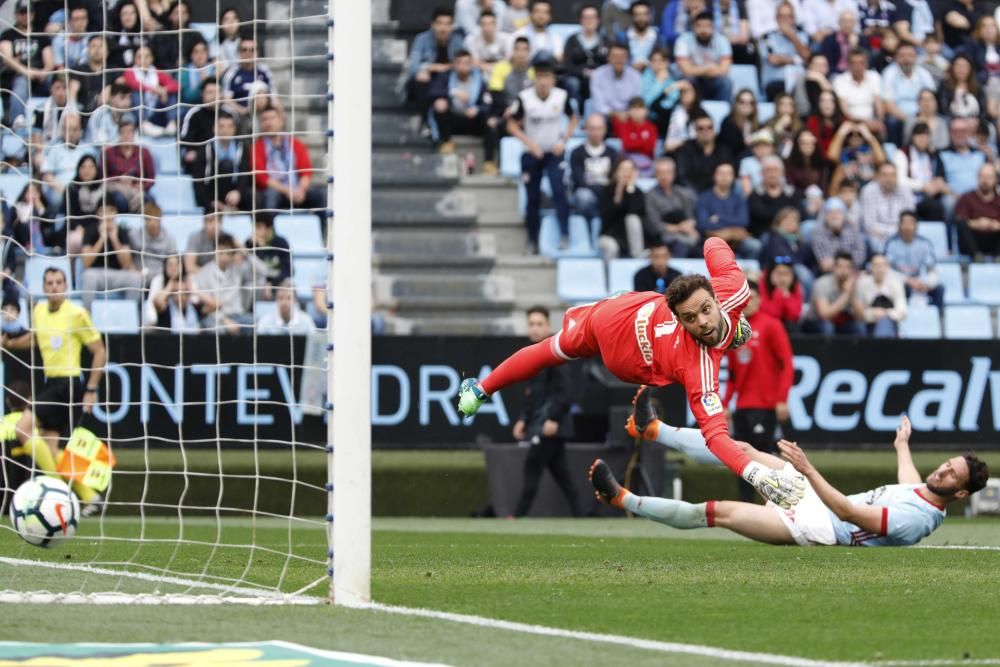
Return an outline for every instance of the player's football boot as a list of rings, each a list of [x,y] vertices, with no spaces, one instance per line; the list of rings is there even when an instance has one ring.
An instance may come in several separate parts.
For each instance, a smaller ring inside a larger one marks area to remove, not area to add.
[[[480,408],[489,398],[478,384],[478,380],[474,378],[467,378],[460,384],[458,409],[464,416],[469,417],[475,414]]]
[[[626,491],[616,480],[608,464],[603,459],[596,459],[589,469],[588,476],[595,490],[595,496],[601,502],[621,508],[621,503]]]
[[[659,423],[658,415],[652,403],[652,388],[646,385],[641,385],[632,400],[633,410],[626,423],[626,431],[631,438],[640,438],[652,441],[656,440]]]
[[[104,497],[100,494],[96,494],[90,501],[83,505],[80,512],[82,517],[89,517],[98,514],[104,505]]]
[[[760,466],[758,475],[751,472],[747,481],[759,491],[765,499],[784,509],[790,509],[798,503],[804,496],[806,485],[805,477],[797,473],[790,474],[783,471]]]
[[[740,347],[750,340],[752,333],[751,327],[745,316],[742,313],[736,327],[736,331],[730,344],[728,349],[735,349]]]

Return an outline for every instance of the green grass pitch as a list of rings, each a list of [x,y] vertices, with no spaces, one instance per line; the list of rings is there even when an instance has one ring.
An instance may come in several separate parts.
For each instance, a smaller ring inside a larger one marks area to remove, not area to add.
[[[861,661],[1000,658],[1000,551],[770,547],[751,543],[718,530],[676,531],[642,520],[528,520],[376,519],[373,537],[373,597],[380,603],[434,609],[559,628],[824,660]],[[741,664],[707,657],[675,655],[563,638],[545,637],[375,611],[328,607],[229,607],[21,605],[6,611],[0,639],[28,641],[172,642],[282,639],[316,647],[459,665],[564,664],[700,665]],[[140,547],[129,541],[92,539],[99,526],[91,520],[72,543],[52,552],[26,546],[4,527],[0,534],[0,556],[80,564],[95,558],[105,563],[161,564],[171,559],[171,570],[240,578],[246,564],[246,552],[235,548],[212,549],[211,542],[256,543],[279,553],[256,551],[246,582],[274,585],[283,571],[282,590],[293,590],[323,575],[321,563],[326,549],[321,525],[291,529],[283,522],[259,521],[255,536],[245,521],[227,520],[219,534],[213,520],[194,519],[185,526],[184,538],[209,543],[176,547],[177,525],[159,517],[146,523],[145,538],[155,540]],[[0,564],[0,589],[170,592],[178,587],[65,570]],[[1000,520],[951,518],[926,544],[1000,546]],[[106,536],[137,537],[141,526],[135,519],[108,519],[102,527]],[[59,630],[40,637],[39,628]],[[286,550],[300,557],[285,562]]]

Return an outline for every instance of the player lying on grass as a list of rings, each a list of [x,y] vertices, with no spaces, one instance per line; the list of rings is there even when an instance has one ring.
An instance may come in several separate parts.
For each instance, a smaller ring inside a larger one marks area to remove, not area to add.
[[[722,527],[759,542],[775,544],[871,546],[902,546],[915,544],[933,532],[944,520],[947,503],[964,498],[984,488],[989,477],[987,465],[971,453],[949,459],[923,480],[912,461],[909,448],[910,422],[904,415],[896,435],[898,484],[884,486],[862,493],[846,496],[828,483],[810,463],[804,452],[794,443],[782,440],[778,444],[786,463],[779,458],[756,450],[746,443],[741,443],[750,458],[774,469],[793,467],[805,476],[808,482],[804,497],[793,509],[782,509],[769,502],[765,505],[732,501],[712,501],[696,504],[656,497],[637,496],[619,485],[607,463],[599,459],[591,466],[590,477],[599,500],[675,528]],[[659,443],[677,436],[685,445],[676,448],[687,453],[696,452],[696,440],[701,437],[696,429],[674,429],[658,421]],[[711,455],[702,439],[698,460],[707,461]]]
[[[685,387],[691,408],[709,449],[724,464],[756,488],[766,498],[783,507],[792,507],[803,495],[806,481],[794,471],[775,469],[755,461],[731,439],[719,394],[718,367],[727,350],[747,342],[751,330],[741,314],[750,297],[750,288],[728,245],[718,237],[705,241],[704,254],[711,280],[699,275],[686,275],[672,281],[665,296],[654,292],[629,293],[567,310],[561,330],[548,339],[521,349],[495,368],[485,380],[465,379],[460,388],[459,411],[471,417],[494,392],[530,378],[546,368],[578,358],[600,356],[607,369],[625,383],[659,386],[680,382]]]

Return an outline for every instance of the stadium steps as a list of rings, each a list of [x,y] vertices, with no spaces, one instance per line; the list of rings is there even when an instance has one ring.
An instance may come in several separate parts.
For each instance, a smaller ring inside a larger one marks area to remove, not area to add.
[[[390,190],[375,188],[372,195],[373,227],[405,227],[410,229],[436,227],[450,230],[460,226],[472,226],[476,224],[478,208],[476,200],[472,193],[459,190],[452,190],[445,192],[424,191]]]
[[[441,310],[462,310],[500,312],[510,311],[514,303],[514,281],[508,276],[475,274],[460,275],[446,269],[439,272],[399,273],[388,275],[377,275],[374,280],[376,302],[392,309],[402,318],[408,313],[435,313]]]
[[[375,232],[373,240],[374,264],[379,269],[401,270],[410,269],[449,269],[459,271],[487,271],[493,267],[496,258],[495,243],[492,235],[477,233],[456,234],[452,233],[443,234],[434,232],[405,232],[394,230],[390,232]]]
[[[459,159],[457,155],[441,155],[406,151],[380,152],[373,153],[372,163],[373,187],[399,187],[433,188],[453,188],[459,182]]]

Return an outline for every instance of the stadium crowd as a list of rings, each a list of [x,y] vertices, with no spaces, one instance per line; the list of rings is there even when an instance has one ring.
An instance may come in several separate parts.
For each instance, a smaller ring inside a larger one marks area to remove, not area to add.
[[[67,258],[70,288],[88,309],[96,300],[124,298],[133,302],[143,325],[175,331],[217,330],[234,333],[253,321],[256,302],[276,302],[256,330],[306,333],[327,322],[324,290],[315,288],[309,316],[301,309],[292,280],[292,259],[288,240],[275,232],[275,219],[292,211],[326,217],[326,178],[317,178],[306,146],[288,130],[281,95],[259,51],[255,26],[232,8],[222,10],[219,25],[208,34],[191,25],[189,6],[180,0],[122,0],[107,4],[93,0],[16,0],[13,24],[0,34],[0,52],[3,117],[2,139],[4,196],[0,206],[2,279],[4,312],[16,313],[26,295],[40,296],[42,284],[29,284],[28,261],[41,256]],[[160,156],[172,156],[173,170],[189,176],[192,205],[184,214],[204,218],[199,230],[177,227],[177,202],[157,195]],[[239,239],[226,230],[230,220],[241,219]],[[297,225],[313,225],[299,215]]]
[[[944,305],[935,244],[917,231],[919,220],[943,223],[952,255],[976,262],[995,260],[1000,251],[997,126],[1000,115],[1000,10],[985,12],[972,0],[671,0],[657,16],[650,1],[612,0],[580,6],[577,26],[552,25],[553,3],[546,0],[457,0],[455,6],[434,10],[429,29],[416,37],[409,53],[406,90],[409,102],[423,114],[440,153],[455,153],[454,135],[482,137],[485,175],[504,171],[503,137],[516,139],[529,251],[537,253],[545,210],[551,205],[561,238],[557,254],[569,248],[570,216],[579,215],[599,227],[595,247],[604,259],[653,256],[652,266],[635,279],[662,291],[669,280],[665,267],[671,258],[698,258],[705,238],[722,237],[742,259],[759,261],[762,306],[796,331],[896,336],[910,303]]]

